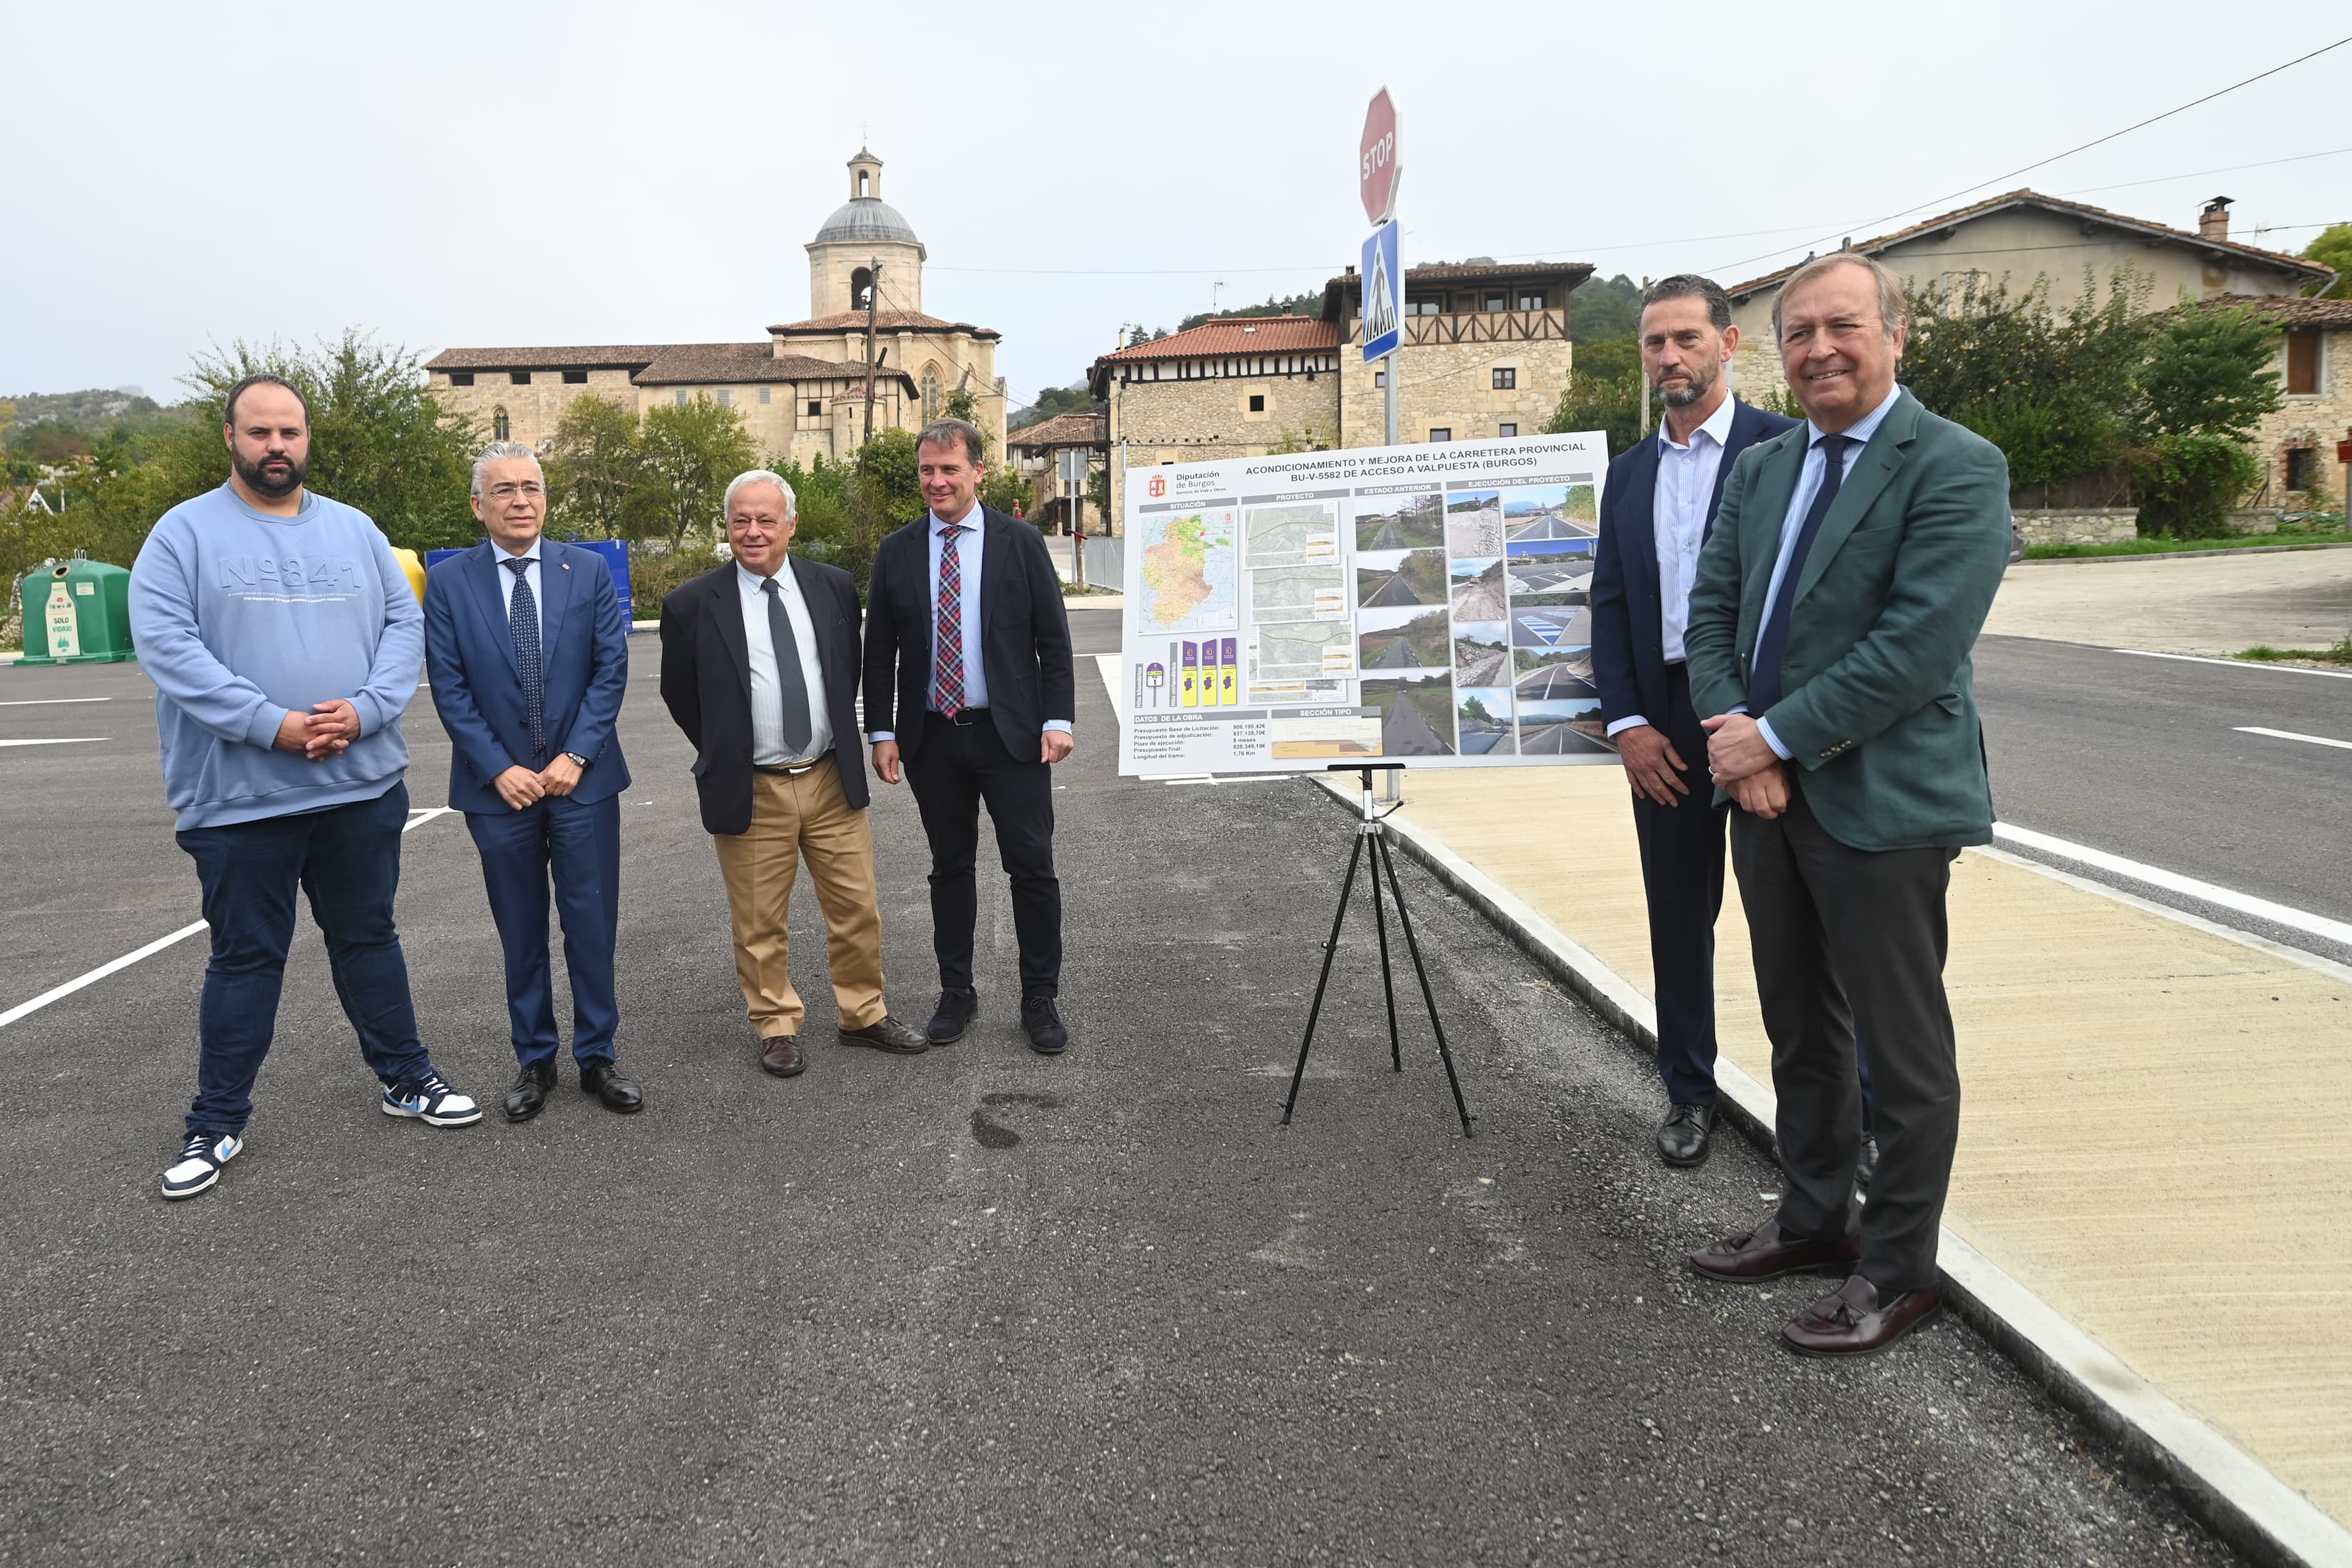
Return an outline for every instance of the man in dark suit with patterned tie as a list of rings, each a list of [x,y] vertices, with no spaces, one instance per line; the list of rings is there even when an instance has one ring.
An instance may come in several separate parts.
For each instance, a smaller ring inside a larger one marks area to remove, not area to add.
[[[846,571],[787,553],[798,520],[791,485],[772,471],[751,470],[730,482],[723,502],[732,562],[673,591],[663,603],[661,697],[698,753],[693,767],[704,827],[712,835],[730,904],[738,979],[767,1073],[796,1077],[806,1066],[799,1037],[805,1009],[789,973],[788,909],[800,866],[806,863],[824,914],[841,1043],[903,1056],[924,1052],[924,1037],[887,1013],[867,790],[854,716],[857,675],[858,596]]]
[[[542,537],[547,501],[541,467],[530,447],[505,441],[488,447],[473,468],[471,505],[489,538],[432,568],[424,609],[428,673],[437,714],[454,744],[448,804],[464,814],[478,851],[505,963],[512,1040],[520,1068],[504,1106],[510,1121],[537,1116],[555,1082],[559,1037],[552,997],[548,925],[551,879],[563,935],[573,1007],[573,1050],[583,1089],[618,1113],[641,1110],[643,1090],[616,1067],[615,952],[618,914],[620,794],[631,782],[614,727],[626,685],[628,628],[604,557]]]
[[[1938,1235],[1958,1130],[1960,1089],[1954,1025],[1943,984],[1950,866],[1961,847],[1990,840],[1992,805],[1969,655],[2007,565],[2011,531],[2006,459],[1983,438],[1924,409],[1895,380],[1908,327],[1901,280],[1876,260],[1840,252],[1798,268],[1781,287],[1774,315],[1783,368],[1807,424],[1751,448],[1737,462],[1692,592],[1687,642],[1694,701],[1709,733],[1708,768],[1734,802],[1730,850],[1748,921],[1761,1012],[1771,1044],[1784,1195],[1769,1221],[1692,1255],[1694,1268],[1721,1280],[1757,1280],[1799,1271],[1852,1273],[1781,1331],[1798,1352],[1837,1357],[1881,1351],[1939,1308]],[[1853,1185],[1864,1142],[1853,1048],[1857,1034],[1868,1039],[1879,1165],[1857,1226]]]
[[[1611,462],[1601,510],[1591,591],[1592,661],[1603,717],[1631,784],[1647,906],[1660,1071],[1670,1106],[1655,1137],[1661,1159],[1686,1168],[1705,1163],[1717,1118],[1714,933],[1723,895],[1725,812],[1705,775],[1706,734],[1692,703],[1685,643],[1689,593],[1701,550],[1736,458],[1751,445],[1791,427],[1795,421],[1751,406],[1731,395],[1725,373],[1740,342],[1728,298],[1710,279],[1680,274],[1645,289],[1637,334],[1643,372],[1660,395],[1664,416],[1655,437],[1638,441]]]
[[[1022,990],[1021,1020],[1034,1051],[1058,1055],[1069,1040],[1057,1004],[1062,954],[1061,899],[1053,859],[1052,766],[1074,749],[1075,674],[1070,634],[1058,579],[1037,530],[978,503],[985,446],[977,426],[951,417],[929,423],[918,438],[918,479],[929,510],[925,518],[887,536],[876,552],[866,636],[866,716],[877,773],[887,783],[911,782],[933,856],[929,884],[941,997],[925,1035],[934,1046],[961,1038],[980,1005],[972,970],[979,810],[984,800],[1010,882]]]

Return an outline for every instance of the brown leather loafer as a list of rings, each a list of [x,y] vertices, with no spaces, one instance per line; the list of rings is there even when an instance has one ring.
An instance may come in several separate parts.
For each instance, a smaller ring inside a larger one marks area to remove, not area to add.
[[[1796,1353],[1822,1357],[1858,1356],[1881,1352],[1937,1312],[1940,1306],[1940,1289],[1933,1287],[1882,1296],[1866,1278],[1855,1273],[1836,1291],[1821,1299],[1784,1327],[1781,1339]]]
[[[1849,1268],[1860,1258],[1859,1239],[1850,1237],[1835,1243],[1783,1235],[1775,1217],[1753,1231],[1722,1240],[1689,1256],[1692,1267],[1704,1276],[1730,1282],[1749,1282],[1774,1279],[1792,1273],[1837,1270]]]
[[[845,1045],[869,1047],[887,1053],[908,1055],[923,1054],[929,1047],[926,1037],[887,1014],[881,1020],[862,1028],[840,1030],[840,1040]]]
[[[765,1071],[774,1076],[788,1077],[798,1075],[806,1066],[796,1036],[777,1036],[762,1040],[761,1065]]]

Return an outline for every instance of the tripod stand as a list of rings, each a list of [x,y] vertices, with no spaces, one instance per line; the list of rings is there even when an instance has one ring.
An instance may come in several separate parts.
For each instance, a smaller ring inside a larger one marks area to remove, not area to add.
[[[1395,904],[1401,930],[1415,971],[1465,1135],[1473,1137],[1472,1116],[1467,1110],[1394,868],[1393,859],[1375,812],[1372,789],[1374,772],[1402,769],[1402,763],[1335,765],[1329,772],[1356,771],[1360,776],[1362,811],[1316,991],[1282,1117],[1285,1126],[1290,1122],[1316,1029],[1360,862],[1367,859],[1366,844],[1370,845],[1368,881],[1373,903],[1391,1050],[1392,1071],[1402,1072],[1391,965],[1381,899],[1383,872]]]

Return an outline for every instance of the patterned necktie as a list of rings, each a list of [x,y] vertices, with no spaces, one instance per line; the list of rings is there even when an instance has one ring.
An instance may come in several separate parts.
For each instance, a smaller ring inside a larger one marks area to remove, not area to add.
[[[949,524],[942,526],[936,616],[936,660],[933,703],[940,712],[952,719],[963,709],[965,686],[962,639],[961,589],[957,537],[964,531],[961,525]]]
[[[782,718],[781,735],[790,761],[803,760],[809,749],[813,728],[805,674],[795,638],[776,577],[771,576],[762,582],[781,698]]]
[[[526,575],[530,561],[524,557],[502,563],[515,575],[509,605],[510,631],[524,701],[532,762],[540,762],[546,754],[543,677],[540,623],[536,602]]]
[[[1780,585],[1780,591],[1770,608],[1752,658],[1748,706],[1750,715],[1761,716],[1783,697],[1782,664],[1790,634],[1790,619],[1803,569],[1813,542],[1841,488],[1844,468],[1843,454],[1853,438],[1838,435],[1826,435],[1817,443],[1826,460],[1823,479],[1804,517]]]

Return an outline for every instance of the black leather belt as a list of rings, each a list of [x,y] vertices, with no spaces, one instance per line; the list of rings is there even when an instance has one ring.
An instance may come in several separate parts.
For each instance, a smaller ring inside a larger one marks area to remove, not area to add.
[[[985,708],[967,708],[951,716],[934,710],[929,710],[929,716],[957,727],[969,727],[989,716],[989,710]]]

